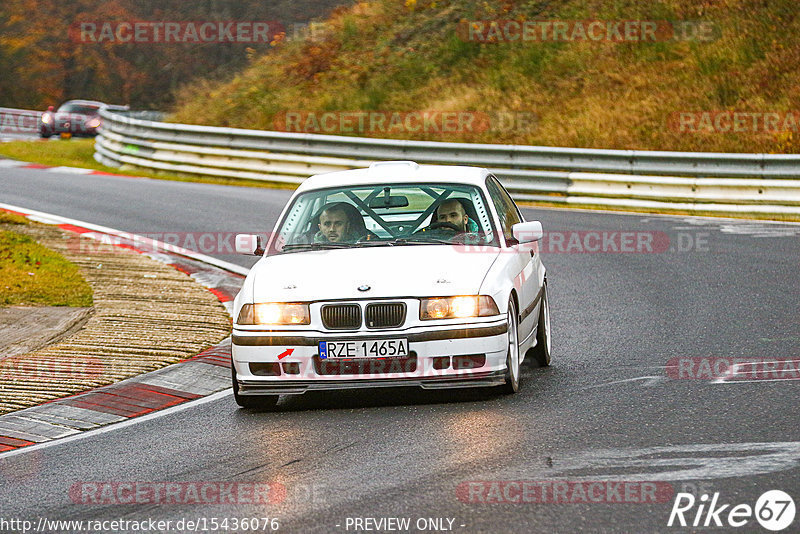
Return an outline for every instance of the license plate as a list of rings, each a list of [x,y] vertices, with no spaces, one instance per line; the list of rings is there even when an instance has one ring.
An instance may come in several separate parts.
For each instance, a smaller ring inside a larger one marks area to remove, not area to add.
[[[408,343],[407,339],[385,339],[381,340],[360,340],[338,341],[323,341],[319,342],[319,354],[321,359],[334,358],[370,358],[393,357],[403,357],[408,356]]]

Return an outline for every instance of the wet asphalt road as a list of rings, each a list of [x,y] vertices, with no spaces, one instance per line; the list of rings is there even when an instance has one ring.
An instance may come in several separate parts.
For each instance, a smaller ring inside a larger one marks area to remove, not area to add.
[[[277,414],[240,411],[229,396],[122,428],[7,458],[0,457],[0,518],[79,520],[169,520],[174,533],[177,521],[251,517],[278,517],[281,532],[356,532],[355,526],[377,526],[365,518],[409,518],[412,531],[499,532],[691,532],[698,528],[666,527],[677,491],[719,493],[719,503],[753,505],[765,490],[782,489],[800,503],[800,454],[799,381],[791,373],[744,380],[675,379],[676,358],[800,359],[800,225],[525,208],[526,219],[540,219],[549,235],[542,256],[548,272],[554,346],[553,365],[543,370],[525,364],[521,393],[510,397],[489,391],[433,392],[399,390],[323,393],[283,399]],[[290,192],[137,179],[70,175],[24,169],[0,169],[0,201],[137,233],[270,231]],[[279,504],[76,505],[69,493],[71,486],[85,482],[214,482],[269,483],[286,492]],[[659,250],[653,253],[586,252],[586,234],[606,235],[616,232],[647,232]],[[571,483],[560,497],[522,499],[511,480],[549,489],[556,480]],[[593,481],[603,483],[597,503],[574,493]],[[658,488],[656,502],[638,502],[641,488]],[[753,518],[737,532],[765,532]],[[219,258],[248,266],[251,258],[223,255]],[[620,486],[629,490],[626,503],[614,502]],[[800,518],[786,532],[800,530]],[[693,522],[697,506],[685,518]]]

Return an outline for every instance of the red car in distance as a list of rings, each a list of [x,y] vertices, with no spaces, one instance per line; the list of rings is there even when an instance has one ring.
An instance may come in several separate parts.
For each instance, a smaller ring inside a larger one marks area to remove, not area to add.
[[[45,139],[55,135],[90,137],[97,135],[97,128],[103,123],[99,113],[101,109],[107,109],[115,111],[129,111],[129,106],[111,105],[96,101],[82,100],[70,100],[61,105],[56,112],[52,105],[42,114],[38,127],[40,137]]]

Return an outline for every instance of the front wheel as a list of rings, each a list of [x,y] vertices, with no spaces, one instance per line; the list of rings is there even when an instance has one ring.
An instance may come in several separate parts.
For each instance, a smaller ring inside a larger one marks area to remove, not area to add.
[[[279,395],[244,396],[239,394],[239,388],[235,368],[231,360],[231,369],[233,396],[236,403],[242,408],[251,409],[269,410],[275,408],[279,399]]]
[[[550,316],[549,301],[547,293],[547,284],[545,280],[542,290],[542,301],[540,305],[540,310],[536,336],[537,342],[535,346],[531,348],[527,354],[533,358],[537,363],[539,367],[546,367],[550,365],[551,359],[551,345]]]
[[[520,364],[519,353],[518,330],[518,319],[514,300],[510,299],[508,306],[507,318],[508,326],[508,345],[506,366],[507,364],[506,382],[503,388],[504,393],[509,394],[514,394],[519,390],[520,378]]]

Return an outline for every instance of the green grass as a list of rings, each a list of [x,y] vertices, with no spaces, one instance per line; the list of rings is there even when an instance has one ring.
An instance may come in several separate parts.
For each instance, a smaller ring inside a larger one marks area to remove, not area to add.
[[[67,166],[88,168],[112,172],[113,170],[98,164],[93,158],[94,139],[70,139],[69,140],[47,141],[16,141],[0,144],[0,155],[17,160],[33,162],[51,166]]]
[[[286,188],[295,189],[294,185],[274,182],[220,177],[210,177],[186,174],[179,174],[163,172],[151,172],[139,169],[130,168],[118,169],[100,164],[94,158],[94,139],[69,139],[52,141],[30,141],[24,140],[0,143],[0,156],[22,161],[31,162],[51,166],[65,166],[91,169],[109,173],[165,180],[196,182],[223,185],[234,185],[269,188]]]
[[[0,224],[25,225],[30,223],[25,217],[12,213],[0,210]]]
[[[30,237],[12,231],[0,230],[0,305],[38,305],[87,307],[92,305],[92,289],[80,274],[77,266],[67,260],[61,255],[39,244]],[[9,217],[2,215],[0,222],[8,222]]]

